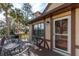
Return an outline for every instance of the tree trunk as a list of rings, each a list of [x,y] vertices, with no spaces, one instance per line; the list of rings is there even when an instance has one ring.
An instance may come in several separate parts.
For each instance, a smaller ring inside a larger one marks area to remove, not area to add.
[[[9,24],[9,20],[7,15],[7,11],[5,11],[6,20],[7,30],[7,34],[6,35],[8,39],[10,36],[10,30],[9,26],[10,28]]]

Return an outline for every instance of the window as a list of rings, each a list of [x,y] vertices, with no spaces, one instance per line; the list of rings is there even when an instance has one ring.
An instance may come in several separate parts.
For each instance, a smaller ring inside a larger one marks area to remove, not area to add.
[[[68,21],[67,19],[62,19],[64,20],[59,20],[55,22],[56,27],[55,30],[56,28],[56,33],[59,34],[67,34],[67,29],[68,23],[67,25]]]
[[[71,53],[71,17],[69,16],[64,17],[55,19],[54,18],[53,27],[54,27],[53,30],[54,35],[53,36],[53,46],[57,51],[61,52],[62,51],[67,53]]]
[[[44,23],[41,23],[33,25],[33,36],[38,37],[44,37]]]
[[[55,29],[56,36],[55,34],[56,40],[55,39],[56,44],[55,42],[55,47],[58,48],[65,50],[67,50],[67,41],[68,37],[67,39],[67,34],[68,30],[67,32],[68,27],[67,29],[68,25],[68,19],[63,19],[61,20],[55,21],[55,27],[56,31]]]

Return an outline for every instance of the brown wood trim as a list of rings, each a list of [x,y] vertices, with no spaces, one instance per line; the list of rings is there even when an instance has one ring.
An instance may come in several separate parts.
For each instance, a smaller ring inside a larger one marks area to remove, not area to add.
[[[60,6],[55,8],[55,9],[48,11],[50,12],[45,13],[42,15],[33,19],[31,19],[33,20],[27,23],[30,24],[31,24],[38,21],[43,20],[44,20],[44,18],[50,17],[50,16],[59,14],[65,12],[70,11],[72,7],[73,8],[79,8],[79,4],[75,3],[66,3],[62,5],[60,5]]]
[[[50,42],[51,50],[52,52],[53,49],[53,20],[52,19],[54,18],[50,17],[50,36],[51,44]]]
[[[79,49],[79,45],[76,45],[75,48]]]
[[[46,35],[45,30],[46,29],[45,22],[45,17],[44,20],[44,49],[45,47],[45,37],[46,39],[45,33]]]
[[[51,40],[45,39],[46,41],[51,42]]]
[[[39,48],[43,42],[44,44],[46,45],[44,46],[42,47],[47,48],[45,46],[48,46],[47,47],[49,51],[49,45],[47,40],[45,39],[41,39],[43,40],[39,43],[41,44],[38,44]]]
[[[71,55],[74,56],[75,54],[75,34],[76,36],[75,31],[75,20],[76,22],[75,15],[75,9],[71,9]]]
[[[41,24],[39,23],[44,23],[44,21],[40,21],[42,22],[37,22],[32,24],[32,25]]]
[[[45,44],[47,47],[49,51],[49,46],[47,41],[45,41]]]
[[[46,11],[52,3],[48,3],[48,4],[44,10],[43,13],[47,12]]]
[[[62,18],[60,17],[70,16],[72,14],[68,14],[66,15],[59,16],[57,17],[53,17],[53,19]]]
[[[33,40],[33,35],[34,27],[33,26],[35,25],[32,25],[32,33],[31,31],[32,38]]]

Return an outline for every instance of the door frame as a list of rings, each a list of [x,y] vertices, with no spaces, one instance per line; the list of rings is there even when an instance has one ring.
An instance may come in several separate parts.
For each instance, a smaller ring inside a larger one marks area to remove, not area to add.
[[[64,55],[67,54],[71,55],[71,16],[63,16],[65,17],[58,18],[53,20],[53,50],[62,54],[64,53]],[[68,35],[67,33],[68,37],[67,43],[68,42],[67,44],[69,45],[67,45],[68,47],[67,46],[68,50],[69,51],[65,51],[61,49],[55,47],[55,21],[59,20],[63,20],[61,19],[68,19]]]

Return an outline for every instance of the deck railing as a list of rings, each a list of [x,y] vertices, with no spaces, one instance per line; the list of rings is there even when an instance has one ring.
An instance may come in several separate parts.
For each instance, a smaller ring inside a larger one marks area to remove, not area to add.
[[[32,42],[33,40],[34,44],[40,47],[43,42],[45,45],[45,47],[46,45],[48,50],[49,48],[49,46],[47,40],[43,38],[39,37],[35,37],[37,36],[33,37]]]

